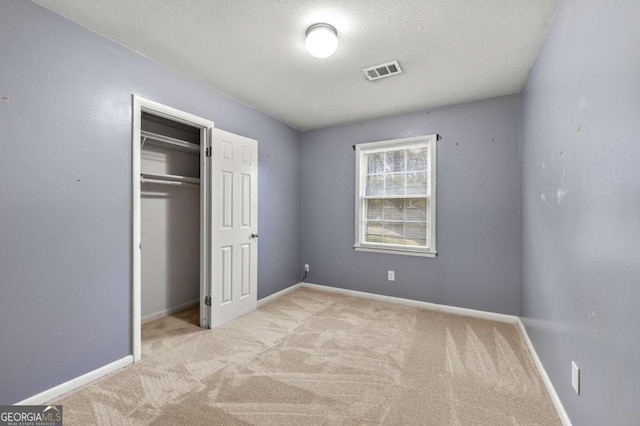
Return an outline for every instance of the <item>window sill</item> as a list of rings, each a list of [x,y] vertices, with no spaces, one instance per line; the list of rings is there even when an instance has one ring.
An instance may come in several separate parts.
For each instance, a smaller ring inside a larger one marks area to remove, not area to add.
[[[396,248],[382,248],[378,247],[358,246],[357,245],[353,247],[356,251],[369,252],[388,254],[405,255],[410,256],[423,257],[434,258],[437,256],[437,252],[433,251],[426,251],[408,250]]]

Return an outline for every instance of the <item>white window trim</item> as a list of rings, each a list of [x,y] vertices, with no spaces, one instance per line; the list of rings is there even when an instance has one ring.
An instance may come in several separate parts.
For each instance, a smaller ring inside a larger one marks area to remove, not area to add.
[[[358,251],[426,257],[435,258],[437,254],[436,247],[436,192],[437,182],[436,163],[437,165],[436,147],[437,135],[430,135],[382,141],[357,144],[355,146],[355,181],[355,240],[354,249]],[[396,146],[423,143],[429,146],[429,158],[428,162],[430,174],[429,179],[429,197],[430,207],[428,221],[430,227],[428,248],[419,248],[380,243],[373,243],[361,242],[364,234],[364,223],[361,219],[363,215],[365,194],[364,181],[361,176],[361,171],[366,167],[363,163],[364,159],[363,151],[369,151],[377,149],[387,149]]]

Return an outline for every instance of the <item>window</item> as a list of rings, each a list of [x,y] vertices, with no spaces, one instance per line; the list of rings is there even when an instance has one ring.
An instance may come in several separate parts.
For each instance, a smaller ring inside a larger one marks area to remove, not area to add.
[[[418,137],[360,144],[356,145],[356,232],[354,249],[358,250],[429,257],[436,257],[435,236],[436,188],[436,135]]]

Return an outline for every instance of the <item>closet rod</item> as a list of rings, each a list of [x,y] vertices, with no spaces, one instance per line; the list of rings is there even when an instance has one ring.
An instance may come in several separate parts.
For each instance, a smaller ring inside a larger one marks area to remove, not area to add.
[[[141,183],[147,183],[160,184],[173,185],[189,187],[197,187],[201,186],[197,183],[184,182],[158,179],[141,178]]]
[[[199,186],[201,180],[198,178],[176,175],[165,174],[149,173],[141,173],[141,183],[156,183],[173,185],[177,185],[181,184],[189,186]]]

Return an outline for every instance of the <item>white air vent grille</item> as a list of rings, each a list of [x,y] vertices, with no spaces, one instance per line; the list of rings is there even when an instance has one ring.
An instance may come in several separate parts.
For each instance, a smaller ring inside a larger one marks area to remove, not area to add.
[[[372,67],[366,68],[363,71],[368,80],[372,81],[378,79],[392,76],[398,74],[403,73],[397,60],[383,64],[377,65]]]

